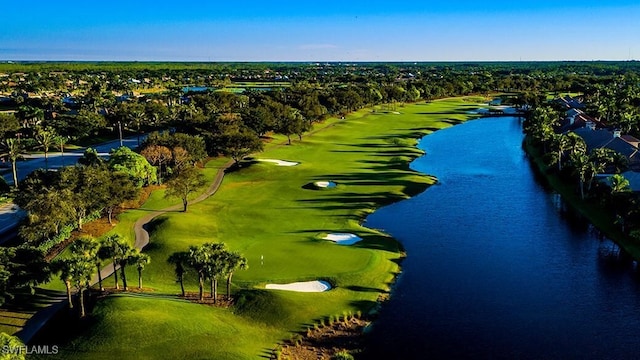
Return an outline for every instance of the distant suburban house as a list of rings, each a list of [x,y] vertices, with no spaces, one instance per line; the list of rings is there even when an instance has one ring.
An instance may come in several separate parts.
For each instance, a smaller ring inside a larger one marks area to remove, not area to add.
[[[604,128],[605,126],[602,122],[588,115],[581,110],[572,108],[566,111],[565,116],[561,123],[559,131],[560,133],[564,133],[585,127],[590,126],[594,126],[597,128]]]
[[[629,161],[629,165],[630,169],[638,171],[640,168],[640,149],[638,148],[639,140],[632,136],[628,135],[621,135],[619,130],[612,131],[604,129],[596,129],[592,125],[572,131],[583,139],[586,145],[588,153],[599,148],[606,148],[617,152],[626,157]]]
[[[581,137],[584,141],[586,145],[588,154],[595,149],[603,147],[613,140],[614,137],[612,132],[608,130],[604,129],[596,129],[592,127],[583,127],[572,131],[577,135]]]

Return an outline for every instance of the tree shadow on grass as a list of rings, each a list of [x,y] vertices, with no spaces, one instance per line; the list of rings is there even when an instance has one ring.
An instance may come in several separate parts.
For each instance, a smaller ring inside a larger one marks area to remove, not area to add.
[[[147,231],[150,235],[157,230],[164,226],[168,219],[167,217],[163,216],[158,216],[153,219],[149,222],[147,224],[143,225],[143,229]]]
[[[44,307],[58,302],[66,298],[65,292],[61,291],[36,288],[34,295],[27,289],[21,289],[14,294],[15,297],[3,305],[3,309],[11,312],[20,313],[27,313],[40,310]]]
[[[229,174],[252,167],[254,165],[259,163],[260,162],[256,159],[252,158],[245,158],[239,162],[235,162],[230,166],[224,170],[225,174]]]
[[[260,354],[259,353],[259,358],[270,359],[274,359],[274,349],[267,348],[263,348]]]
[[[388,291],[376,288],[371,287],[367,287],[355,285],[349,285],[351,286],[346,286],[345,288],[352,291],[363,292],[383,293],[388,293]]]
[[[353,247],[377,250],[381,250],[390,252],[395,253],[400,253],[404,252],[404,248],[401,243],[392,238],[384,236],[371,234],[369,235],[362,235],[363,240],[359,242],[352,245]]]

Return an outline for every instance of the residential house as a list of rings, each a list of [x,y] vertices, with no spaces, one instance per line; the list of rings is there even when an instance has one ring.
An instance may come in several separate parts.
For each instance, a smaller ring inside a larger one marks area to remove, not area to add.
[[[622,136],[619,130],[612,131],[604,129],[596,129],[592,122],[586,127],[574,130],[573,132],[582,138],[586,145],[588,153],[599,148],[606,148],[617,152],[624,156],[628,159],[630,169],[640,171],[640,150],[638,147],[640,140],[628,135]]]
[[[558,132],[564,133],[588,126],[592,126],[591,124],[597,128],[604,128],[605,124],[598,120],[588,115],[581,110],[577,109],[570,109],[565,112],[565,117],[562,121]]]

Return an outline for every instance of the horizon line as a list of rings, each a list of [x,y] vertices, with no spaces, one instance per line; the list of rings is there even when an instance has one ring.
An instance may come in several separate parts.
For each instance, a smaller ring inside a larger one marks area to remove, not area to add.
[[[593,59],[589,60],[583,59],[568,59],[546,60],[443,60],[109,60],[105,59],[97,60],[75,60],[53,59],[46,60],[42,59],[25,59],[21,60],[7,59],[0,59],[0,64],[35,63],[412,63],[416,64],[421,63],[515,63],[529,63],[533,62],[542,63],[565,62],[569,63],[574,62],[636,62],[640,61],[639,59]]]

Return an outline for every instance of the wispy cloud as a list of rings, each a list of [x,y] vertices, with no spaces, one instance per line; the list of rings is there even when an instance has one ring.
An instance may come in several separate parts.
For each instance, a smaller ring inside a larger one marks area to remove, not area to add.
[[[338,46],[333,44],[304,44],[297,47],[301,50],[314,50],[329,49],[333,49],[338,48]]]

